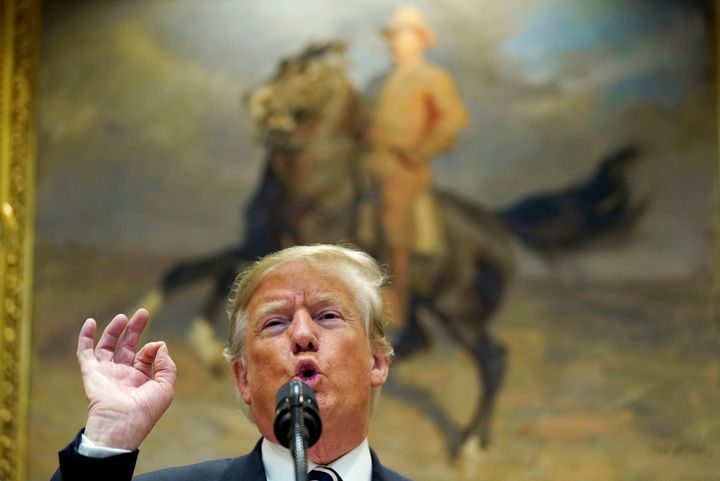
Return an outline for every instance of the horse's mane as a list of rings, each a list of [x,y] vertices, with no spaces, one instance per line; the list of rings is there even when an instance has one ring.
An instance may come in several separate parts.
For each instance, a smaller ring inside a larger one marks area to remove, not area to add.
[[[277,71],[275,77],[278,78],[288,71],[299,66],[307,65],[308,63],[327,59],[332,55],[343,55],[346,53],[348,46],[346,41],[338,39],[321,42],[312,42],[307,45],[298,53],[285,57],[279,62]]]

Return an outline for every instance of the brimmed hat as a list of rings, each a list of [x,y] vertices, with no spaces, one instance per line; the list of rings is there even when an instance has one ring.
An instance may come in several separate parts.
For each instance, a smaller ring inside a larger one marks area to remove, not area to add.
[[[401,6],[396,9],[391,20],[389,25],[383,29],[383,33],[388,36],[398,31],[406,29],[412,29],[418,33],[426,42],[429,47],[436,44],[436,36],[433,30],[426,22],[424,16],[420,10],[415,7],[409,6]]]

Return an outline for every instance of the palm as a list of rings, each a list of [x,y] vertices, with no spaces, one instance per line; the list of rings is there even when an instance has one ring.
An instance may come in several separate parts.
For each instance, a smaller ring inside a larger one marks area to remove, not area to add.
[[[89,412],[86,433],[92,440],[108,446],[135,449],[148,433],[172,401],[175,376],[175,367],[163,342],[152,342],[137,351],[140,336],[148,320],[147,312],[141,309],[128,321],[125,316],[116,316],[106,328],[97,345],[93,347],[95,324],[89,320],[82,328],[78,343],[78,357],[81,367],[85,391],[89,401]]]
[[[97,362],[94,370],[85,379],[85,388],[88,398],[95,401],[90,407],[92,409],[102,409],[105,405],[116,406],[121,403],[126,410],[144,409],[156,399],[162,400],[165,396],[161,385],[147,374],[131,366],[117,364],[109,362]]]

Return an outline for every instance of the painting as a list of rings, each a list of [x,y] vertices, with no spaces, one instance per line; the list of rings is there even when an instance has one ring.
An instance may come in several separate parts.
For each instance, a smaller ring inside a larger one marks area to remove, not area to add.
[[[116,313],[149,306],[152,317],[147,339],[165,339],[179,369],[176,400],[142,447],[137,472],[245,453],[258,441],[258,431],[240,412],[229,367],[215,361],[226,326],[223,310],[227,284],[244,264],[274,248],[295,243],[350,242],[374,252],[401,286],[407,276],[393,333],[398,355],[371,424],[370,441],[384,463],[416,480],[538,479],[633,480],[719,479],[720,325],[715,318],[718,174],[716,18],[712,1],[547,0],[471,1],[370,1],[290,0],[252,1],[128,0],[109,2],[43,0],[38,56],[32,333],[27,480],[49,479],[58,464],[56,454],[84,424],[86,404],[74,351],[79,327],[90,316],[105,324]],[[422,42],[423,73],[402,76],[401,48],[392,40],[407,24]],[[389,133],[419,131],[410,148]],[[387,166],[413,164],[413,174],[398,174]]]

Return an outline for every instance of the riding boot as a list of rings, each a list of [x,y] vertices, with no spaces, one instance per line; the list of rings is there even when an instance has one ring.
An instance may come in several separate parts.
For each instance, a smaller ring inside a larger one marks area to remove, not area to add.
[[[387,295],[388,301],[392,315],[392,323],[393,327],[399,328],[405,325],[407,316],[409,297],[410,273],[410,263],[409,248],[402,246],[394,246],[391,250],[391,281]]]

